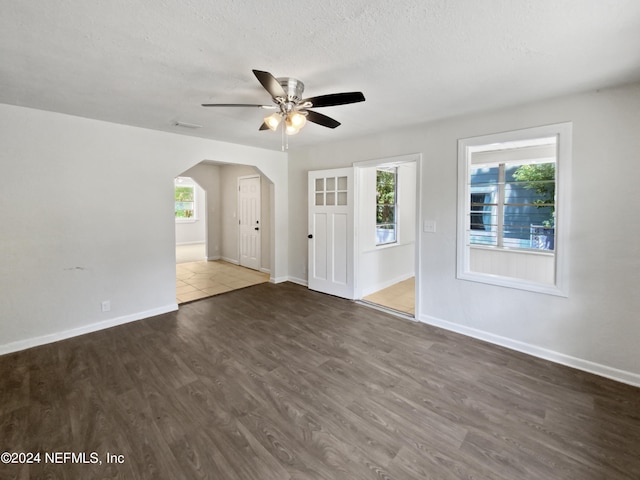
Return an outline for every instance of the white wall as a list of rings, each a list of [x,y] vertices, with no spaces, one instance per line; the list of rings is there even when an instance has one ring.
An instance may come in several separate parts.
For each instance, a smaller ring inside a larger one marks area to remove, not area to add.
[[[640,83],[628,86],[569,96],[501,110],[449,119],[332,145],[291,151],[289,157],[290,215],[290,276],[306,278],[306,170],[343,167],[358,161],[415,152],[423,154],[421,174],[422,218],[436,221],[437,232],[418,234],[420,253],[420,304],[419,319],[537,355],[640,385],[640,324],[638,320],[640,273],[640,223],[634,209],[640,170]],[[572,235],[569,247],[569,297],[563,298],[456,279],[456,219],[457,139],[567,121],[573,122],[573,160],[571,210]]]
[[[360,298],[414,276],[415,263],[416,163],[405,163],[398,166],[397,177],[398,241],[392,245],[376,246],[376,166],[357,168],[358,182],[358,226],[357,230],[358,280],[356,288],[356,297]]]
[[[205,243],[207,234],[206,230],[206,194],[203,188],[195,182],[194,188],[195,208],[195,217],[189,221],[178,221],[175,223],[176,245],[182,245],[200,243]]]
[[[255,165],[274,182],[274,241],[272,245],[272,280],[279,281],[287,276],[288,225],[287,154],[198,138],[166,133],[8,105],[0,105],[0,206],[0,226],[0,353],[11,351],[175,309],[175,233],[173,207],[174,178],[202,160]],[[101,313],[101,303],[110,299],[111,311]]]
[[[206,229],[207,259],[212,260],[216,260],[220,258],[221,252],[221,207],[220,166],[209,162],[202,162],[192,167],[180,175],[192,177],[203,189],[206,193]]]

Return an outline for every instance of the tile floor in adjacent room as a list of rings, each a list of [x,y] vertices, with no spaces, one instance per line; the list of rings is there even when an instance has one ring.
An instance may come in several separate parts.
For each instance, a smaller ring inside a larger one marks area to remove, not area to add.
[[[363,300],[404,313],[415,316],[415,276],[408,279],[364,297]]]
[[[223,261],[202,261],[186,263],[180,263],[176,265],[176,298],[178,304],[196,300],[269,281],[269,274],[246,268]]]

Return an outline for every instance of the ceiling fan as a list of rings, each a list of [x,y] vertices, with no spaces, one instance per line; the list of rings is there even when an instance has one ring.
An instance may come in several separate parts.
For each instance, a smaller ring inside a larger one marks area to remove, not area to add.
[[[304,84],[298,79],[288,77],[276,78],[269,72],[256,70],[252,70],[259,82],[272,97],[273,105],[245,104],[202,104],[203,107],[254,107],[276,111],[265,118],[259,130],[276,130],[282,123],[283,127],[283,134],[292,135],[297,134],[307,121],[333,129],[341,124],[335,119],[308,109],[341,105],[360,102],[366,100],[362,92],[350,92],[322,95],[303,99]]]

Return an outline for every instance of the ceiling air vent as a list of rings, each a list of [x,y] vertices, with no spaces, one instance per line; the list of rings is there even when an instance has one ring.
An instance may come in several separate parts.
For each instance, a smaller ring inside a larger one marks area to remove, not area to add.
[[[174,124],[174,126],[182,127],[184,128],[195,129],[202,128],[202,125],[178,121],[177,120]]]

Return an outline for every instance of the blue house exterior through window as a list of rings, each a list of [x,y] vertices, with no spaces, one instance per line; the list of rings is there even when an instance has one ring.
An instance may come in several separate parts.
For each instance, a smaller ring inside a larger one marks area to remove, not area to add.
[[[555,158],[536,163],[521,163],[517,161],[494,164],[474,165],[470,167],[470,218],[469,225],[470,229],[469,242],[476,245],[486,245],[509,248],[554,250]]]

